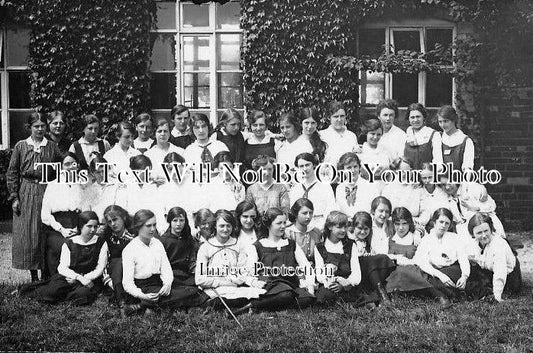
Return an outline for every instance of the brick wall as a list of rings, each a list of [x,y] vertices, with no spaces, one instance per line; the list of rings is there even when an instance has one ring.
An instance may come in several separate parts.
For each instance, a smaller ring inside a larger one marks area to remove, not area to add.
[[[497,185],[487,185],[487,189],[498,205],[497,212],[508,229],[513,230],[533,230],[533,99],[529,98],[516,100],[512,105],[509,100],[486,106],[484,136],[485,146],[482,159],[485,169],[498,169],[502,175],[502,182]]]

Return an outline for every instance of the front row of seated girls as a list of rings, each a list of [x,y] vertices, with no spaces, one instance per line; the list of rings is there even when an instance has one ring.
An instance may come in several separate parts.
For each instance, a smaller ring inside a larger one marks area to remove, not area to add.
[[[77,305],[91,304],[105,284],[114,289],[116,301],[124,315],[134,312],[156,308],[180,309],[198,306],[227,304],[237,312],[307,307],[315,303],[323,305],[337,301],[351,302],[355,305],[392,305],[388,294],[398,292],[427,295],[437,298],[443,307],[449,307],[452,299],[460,297],[461,291],[474,298],[492,298],[497,301],[503,301],[502,293],[517,294],[521,286],[520,266],[507,241],[496,234],[489,216],[477,212],[469,221],[468,230],[478,246],[478,252],[469,261],[458,235],[451,231],[453,215],[446,207],[436,210],[430,220],[427,233],[420,239],[415,236],[413,218],[407,208],[395,208],[392,213],[392,222],[388,219],[390,210],[387,199],[380,197],[373,201],[372,215],[364,211],[357,212],[351,219],[342,212],[333,211],[327,216],[322,238],[313,245],[314,271],[308,256],[299,245],[310,235],[303,227],[312,217],[313,204],[298,199],[290,213],[298,231],[288,236],[285,213],[277,208],[269,208],[258,223],[255,219],[258,214],[255,205],[245,201],[237,207],[237,215],[222,209],[197,221],[204,225],[202,245],[192,236],[186,211],[179,207],[172,208],[166,216],[168,228],[164,235],[158,236],[154,212],[147,210],[138,210],[131,221],[126,211],[119,206],[109,206],[105,211],[106,228],[103,236],[97,236],[98,216],[92,211],[80,212],[77,223],[78,235],[68,239],[62,247],[58,272],[49,279],[21,287],[21,291],[48,303],[70,300]],[[241,235],[255,233],[258,241],[241,240]],[[278,271],[284,269],[302,269],[301,273]],[[385,232],[387,244],[382,243],[380,232]]]

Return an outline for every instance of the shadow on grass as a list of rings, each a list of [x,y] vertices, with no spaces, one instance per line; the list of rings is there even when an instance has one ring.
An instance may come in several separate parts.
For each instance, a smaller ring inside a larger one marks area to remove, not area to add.
[[[245,329],[241,330],[224,312],[214,312],[204,316],[198,307],[187,312],[165,312],[148,318],[137,316],[121,319],[116,308],[109,307],[106,298],[101,298],[90,307],[73,307],[68,304],[53,306],[44,305],[27,298],[21,298],[9,294],[15,289],[11,286],[0,286],[1,303],[0,312],[0,348],[8,350],[88,351],[269,351],[277,352],[288,351],[334,352],[339,351],[370,351],[397,352],[406,351],[427,352],[526,351],[533,347],[533,315],[530,296],[509,300],[499,305],[477,302],[456,304],[450,309],[443,311],[432,301],[410,298],[397,298],[395,309],[378,309],[373,311],[363,308],[354,308],[348,305],[307,309],[302,312],[295,310],[244,315],[239,318]]]

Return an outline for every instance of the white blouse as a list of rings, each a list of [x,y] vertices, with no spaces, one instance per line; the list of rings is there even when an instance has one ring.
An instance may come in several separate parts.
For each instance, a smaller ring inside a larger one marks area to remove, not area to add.
[[[454,147],[462,144],[464,140],[467,136],[459,129],[451,135],[445,134],[447,133],[442,133],[441,138],[441,144],[440,149],[442,152],[442,144],[452,147]],[[463,163],[461,167],[462,170],[474,168],[474,145],[472,139],[468,137],[466,141],[465,149],[463,157]]]
[[[351,217],[358,211],[365,211],[370,213],[371,203],[375,197],[380,196],[379,190],[376,186],[376,183],[371,183],[359,176],[355,184],[357,187],[355,201],[353,204],[348,204],[347,197],[347,188],[351,190],[353,186],[347,183],[340,183],[337,187],[335,192],[336,194],[336,204],[340,211]]]
[[[44,195],[41,211],[41,221],[55,230],[59,232],[62,227],[60,223],[55,220],[53,213],[57,212],[74,211],[78,210],[83,211],[89,210],[88,206],[83,204],[81,199],[82,191],[80,184],[65,184],[53,182],[47,185]]]
[[[115,146],[105,153],[103,157],[107,162],[111,164],[115,164],[117,166],[113,170],[117,171],[125,170],[129,170],[130,158],[142,154],[139,150],[129,147],[127,151],[123,151],[118,142]]]
[[[320,131],[319,132],[321,138],[327,145],[326,153],[324,159],[324,163],[331,163],[336,167],[340,158],[344,153],[351,152],[360,152],[360,147],[356,135],[347,129],[343,132],[339,133],[330,125],[328,128]]]
[[[313,204],[314,208],[312,221],[308,226],[309,230],[315,227],[319,229],[323,229],[326,217],[332,211],[337,209],[333,192],[330,184],[321,182],[315,179],[315,184],[309,189],[308,198]],[[304,187],[310,187],[306,184],[295,184],[291,189],[289,193],[290,205],[294,204],[298,199],[302,198],[305,192]]]
[[[312,146],[307,138],[300,136],[290,144],[287,140],[282,142],[278,149],[276,151],[276,162],[282,164],[287,164],[291,169],[295,168],[295,159],[299,154],[307,152],[312,154],[313,150]]]
[[[407,137],[406,133],[400,128],[394,125],[392,125],[391,129],[386,133],[384,132],[381,138],[378,143],[378,147],[380,147],[385,150],[391,160],[403,157],[405,145]]]
[[[160,275],[163,285],[171,285],[173,281],[173,274],[171,266],[164,248],[161,242],[153,237],[148,245],[144,243],[137,237],[130,241],[124,249],[122,254],[123,272],[123,278],[122,283],[126,292],[135,297],[143,296],[143,291],[134,284],[134,279],[145,279],[149,278],[153,275]]]

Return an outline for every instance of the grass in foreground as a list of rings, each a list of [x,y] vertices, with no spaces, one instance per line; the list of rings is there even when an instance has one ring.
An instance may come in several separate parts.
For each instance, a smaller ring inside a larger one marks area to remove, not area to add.
[[[533,350],[533,315],[530,296],[509,300],[499,305],[477,302],[456,304],[450,309],[443,311],[431,300],[404,298],[396,300],[397,309],[379,309],[374,311],[350,306],[306,309],[302,312],[295,310],[239,316],[245,329],[241,331],[233,320],[226,318],[225,312],[214,312],[203,316],[201,309],[175,313],[165,312],[148,318],[137,316],[121,319],[116,308],[108,306],[106,298],[101,298],[90,307],[73,307],[67,304],[53,306],[43,305],[27,298],[20,298],[9,294],[15,287],[0,285],[0,350],[95,351],[268,351],[276,352],[289,351],[330,352],[344,351],[381,352],[423,351],[440,352],[483,352],[502,351],[517,352]]]

